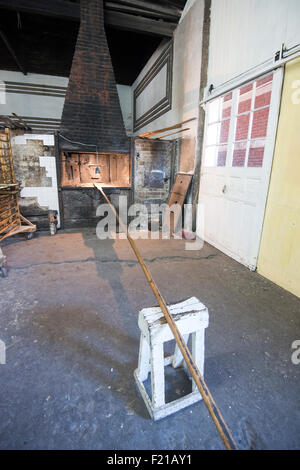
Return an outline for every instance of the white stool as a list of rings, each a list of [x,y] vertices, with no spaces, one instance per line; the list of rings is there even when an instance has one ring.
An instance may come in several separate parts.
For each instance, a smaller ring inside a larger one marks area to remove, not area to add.
[[[164,357],[164,342],[174,339],[173,334],[159,306],[144,309],[139,312],[139,318],[138,322],[141,333],[138,367],[134,373],[135,380],[150,414],[155,421],[160,419],[188,406],[202,399],[196,385],[193,380],[192,388],[192,392],[178,399],[167,404],[165,402],[165,386],[164,367],[171,364],[175,368],[184,365],[186,369],[187,367],[177,343],[176,344],[174,354],[171,356]],[[192,335],[192,353],[193,357],[203,377],[204,367],[204,344],[205,328],[208,326],[209,316],[207,308],[197,298],[193,297],[185,301],[168,306],[180,332],[183,336],[186,344],[190,333]],[[143,384],[148,377],[150,370],[151,373],[152,401],[150,398]]]

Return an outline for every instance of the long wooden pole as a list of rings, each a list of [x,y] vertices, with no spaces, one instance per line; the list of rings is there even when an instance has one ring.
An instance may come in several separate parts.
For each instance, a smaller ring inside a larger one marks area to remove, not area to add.
[[[150,140],[160,139],[173,135],[189,130],[191,129],[189,128],[183,128],[185,129],[180,129],[174,132],[170,133],[164,135],[154,136],[154,138]]]
[[[139,251],[135,243],[131,237],[126,226],[120,218],[118,213],[107,197],[99,183],[94,183],[94,185],[101,193],[113,211],[119,223],[125,232],[128,240],[139,262],[149,284],[168,323],[189,370],[207,407],[210,414],[222,440],[227,450],[237,450],[237,446],[226,423],[225,422],[207,386],[189,350],[169,311],[167,304],[159,290],[150,272],[145,264]]]
[[[163,133],[167,131],[179,128],[184,124],[191,121],[195,120],[196,118],[194,117],[181,122],[172,126],[161,129],[158,130],[140,134],[139,133],[138,137],[143,138],[148,138],[155,135]]]

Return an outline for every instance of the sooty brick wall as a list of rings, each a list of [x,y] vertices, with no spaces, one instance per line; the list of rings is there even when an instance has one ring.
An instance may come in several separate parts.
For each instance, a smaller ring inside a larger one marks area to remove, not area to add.
[[[28,139],[25,144],[16,144],[12,139],[12,146],[14,161],[15,174],[16,180],[21,182],[22,187],[52,187],[52,178],[47,176],[47,172],[45,167],[41,165],[41,157],[54,156],[54,147],[43,146],[43,141],[41,140]]]
[[[135,139],[135,169],[134,198],[135,202],[144,204],[149,207],[152,204],[159,204],[167,202],[169,195],[170,189],[174,176],[175,169],[174,158],[174,146],[173,142],[169,141],[147,140],[143,139]]]
[[[76,45],[62,117],[61,132],[64,136],[73,141],[96,145],[99,152],[129,153],[129,140],[126,135],[112,64],[104,28],[103,9],[103,0],[81,0],[81,22]],[[71,150],[79,147],[61,139],[61,148]],[[91,146],[84,150],[96,151]]]

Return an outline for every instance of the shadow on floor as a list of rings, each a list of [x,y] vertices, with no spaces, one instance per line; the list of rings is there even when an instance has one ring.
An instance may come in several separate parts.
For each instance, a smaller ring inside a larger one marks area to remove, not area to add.
[[[107,279],[109,283],[120,312],[124,312],[124,305],[126,305],[126,310],[129,309],[133,312],[133,307],[124,287],[121,278],[123,271],[121,262],[117,262],[118,258],[118,255],[114,248],[115,240],[110,238],[108,238],[105,242],[105,259],[113,261],[113,267],[109,270],[108,264],[100,261],[96,261],[98,274],[101,279]],[[85,245],[93,249],[95,259],[98,260],[103,258],[103,241],[97,238],[95,231],[91,233],[83,230],[82,234]]]
[[[76,305],[72,306],[69,305],[59,310],[52,310],[33,312],[34,325],[38,330],[38,337],[47,353],[53,355],[53,362],[58,356],[60,363],[69,363],[71,372],[83,377],[96,386],[108,388],[107,393],[112,393],[120,399],[121,395],[125,406],[133,412],[138,414],[145,418],[147,414],[139,400],[133,399],[133,395],[138,399],[138,391],[132,388],[134,370],[137,366],[137,362],[139,341],[115,326],[111,326],[108,322],[103,319],[104,312],[98,312],[84,311]]]

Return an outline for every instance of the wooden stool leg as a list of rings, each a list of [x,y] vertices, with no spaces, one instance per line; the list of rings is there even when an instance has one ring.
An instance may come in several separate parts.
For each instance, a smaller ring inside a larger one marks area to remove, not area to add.
[[[152,404],[153,408],[159,407],[165,405],[165,388],[164,365],[164,358],[163,343],[159,343],[151,345],[151,374],[152,396]]]
[[[149,371],[150,371],[150,348],[148,343],[143,333],[141,333],[140,342],[139,354],[138,365],[138,369],[137,374],[139,378],[142,382],[146,380],[147,380]]]
[[[173,357],[172,364],[173,368],[177,368],[182,366],[184,361],[182,354],[179,348],[177,343],[176,343]],[[187,335],[183,335],[184,340],[186,344],[188,343],[189,335],[190,334],[185,334]]]
[[[204,348],[205,332],[205,328],[201,328],[203,329],[197,331],[192,334],[192,354],[195,362],[202,376],[204,376]],[[198,389],[193,379],[192,388],[193,391],[197,391]]]

